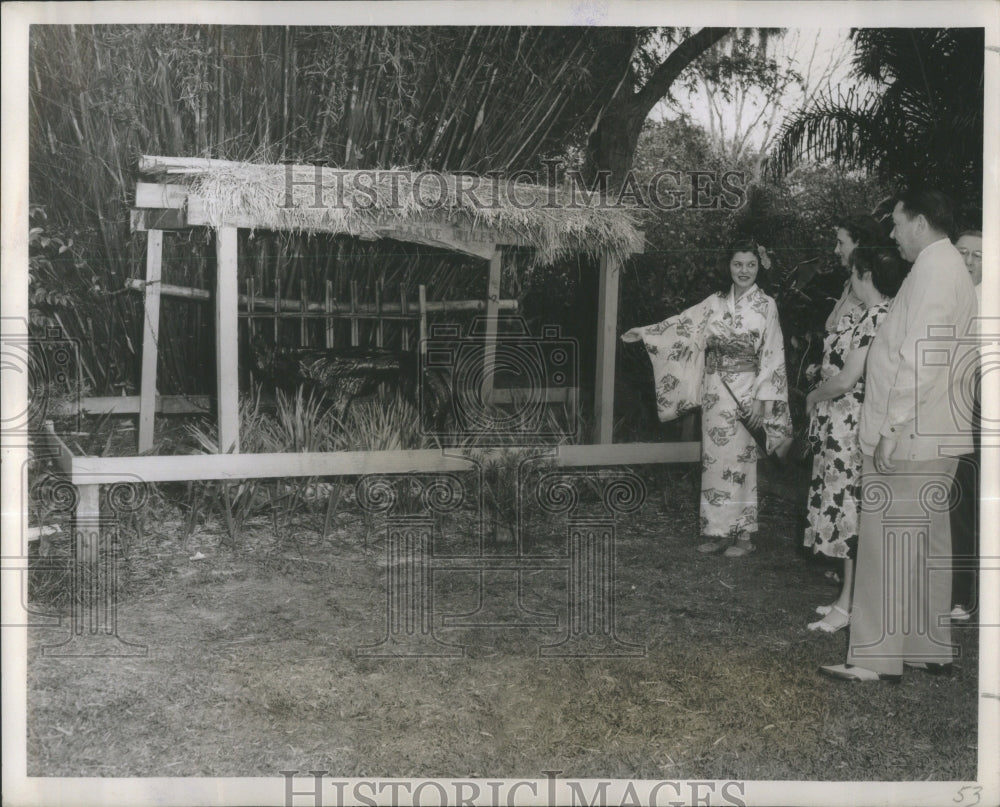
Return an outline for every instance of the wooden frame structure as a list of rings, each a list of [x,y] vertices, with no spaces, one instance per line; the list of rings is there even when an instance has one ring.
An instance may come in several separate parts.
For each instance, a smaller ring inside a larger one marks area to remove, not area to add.
[[[367,451],[332,453],[240,454],[237,367],[239,306],[242,300],[251,312],[258,301],[251,285],[241,299],[237,283],[238,227],[261,229],[274,225],[242,212],[221,216],[211,214],[207,202],[185,184],[139,182],[132,217],[133,232],[147,232],[146,281],[130,281],[130,286],[143,292],[145,308],[140,395],[136,398],[96,399],[83,404],[88,411],[138,412],[140,452],[152,447],[156,411],[194,411],[208,402],[198,395],[187,401],[155,393],[160,299],[169,295],[214,301],[217,370],[216,395],[220,455],[107,457],[75,457],[53,432],[48,436],[57,466],[78,489],[75,535],[83,557],[96,557],[98,537],[84,526],[99,521],[99,485],[107,484],[287,477],[305,477],[473,470],[474,462],[439,450]],[[619,262],[609,250],[600,256],[594,444],[560,446],[553,462],[564,467],[698,461],[700,442],[612,444]],[[515,233],[499,233],[451,223],[402,222],[376,219],[369,229],[369,235],[450,249],[488,262],[488,284],[482,308],[487,318],[486,367],[483,397],[502,402],[501,390],[494,391],[491,371],[496,351],[497,317],[511,303],[499,299],[504,245],[530,246],[531,241]],[[163,231],[207,226],[214,230],[217,267],[215,293],[162,285]],[[223,161],[143,157],[139,165],[141,173],[190,172],[193,161],[207,170]],[[422,315],[431,310],[446,310],[447,302],[427,302],[422,290],[417,304]],[[306,313],[310,304],[304,299],[289,302]],[[283,303],[276,295],[271,306],[276,316]],[[426,317],[421,317],[421,338],[426,338]],[[320,311],[331,309],[329,294]],[[393,304],[405,311],[408,301]]]

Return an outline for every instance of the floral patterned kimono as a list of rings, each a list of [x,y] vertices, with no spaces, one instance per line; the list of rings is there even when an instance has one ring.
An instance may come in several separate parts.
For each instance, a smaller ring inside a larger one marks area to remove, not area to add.
[[[653,366],[659,420],[670,421],[689,409],[702,406],[702,479],[700,513],[701,533],[709,538],[748,537],[758,530],[756,481],[758,445],[739,417],[740,406],[748,412],[754,400],[765,401],[764,429],[769,453],[792,433],[787,397],[787,383],[782,336],[775,301],[754,285],[737,301],[732,290],[716,293],[702,302],[665,321],[638,329]]]

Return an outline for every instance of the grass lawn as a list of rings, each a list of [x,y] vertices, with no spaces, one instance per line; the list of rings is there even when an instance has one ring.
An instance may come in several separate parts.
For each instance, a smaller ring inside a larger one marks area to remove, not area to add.
[[[762,467],[760,549],[740,561],[696,553],[696,481],[691,474],[644,468],[649,494],[644,506],[616,522],[616,622],[618,638],[642,649],[632,657],[555,658],[539,656],[539,646],[556,644],[566,633],[566,572],[543,567],[522,575],[521,611],[557,615],[557,626],[495,627],[513,616],[515,573],[435,572],[433,579],[435,635],[443,643],[464,647],[465,655],[448,658],[365,658],[356,648],[378,642],[386,626],[386,561],[384,531],[364,519],[356,505],[344,504],[327,539],[318,537],[323,513],[303,510],[276,531],[270,521],[248,521],[237,550],[219,546],[226,526],[211,520],[182,544],[183,512],[163,503],[127,546],[117,618],[119,635],[149,648],[145,658],[55,658],[40,652],[68,635],[65,628],[36,628],[29,633],[28,776],[278,776],[281,769],[327,769],[333,776],[538,777],[555,769],[567,777],[783,780],[968,780],[976,778],[978,645],[974,626],[955,630],[961,656],[950,680],[909,671],[900,686],[841,684],[816,675],[817,665],[844,661],[847,635],[815,635],[805,629],[815,605],[833,600],[837,585],[796,549],[803,475]],[[535,545],[543,553],[558,554],[564,525],[550,523]],[[477,624],[441,625],[441,614],[470,613]]]

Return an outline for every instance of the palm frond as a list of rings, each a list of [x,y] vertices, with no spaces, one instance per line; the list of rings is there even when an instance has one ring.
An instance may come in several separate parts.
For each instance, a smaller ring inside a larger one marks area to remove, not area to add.
[[[828,94],[786,120],[765,166],[770,174],[779,177],[805,161],[830,161],[842,167],[868,169],[889,183],[920,182],[935,185],[972,207],[981,204],[983,129],[983,29],[857,29],[851,32],[856,50],[852,65],[855,78],[875,83],[875,89],[866,94],[851,92],[835,98]]]

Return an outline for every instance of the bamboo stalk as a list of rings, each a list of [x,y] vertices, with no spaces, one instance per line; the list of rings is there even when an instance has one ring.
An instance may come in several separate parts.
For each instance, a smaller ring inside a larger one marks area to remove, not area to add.
[[[376,331],[375,335],[376,343],[376,347],[383,347],[384,329],[382,318],[382,285],[381,281],[377,281],[375,285],[375,313],[377,318],[376,323]]]
[[[334,347],[335,337],[334,325],[332,315],[334,311],[333,290],[332,281],[328,280],[325,283],[325,295],[324,312],[327,316],[325,332],[325,345],[328,349]]]
[[[178,157],[139,161],[142,168],[162,174],[249,159],[274,161],[277,128],[290,157],[308,163],[315,154],[343,155],[346,161],[444,168],[442,160],[458,168],[531,164],[539,149],[560,141],[572,115],[581,120],[601,106],[608,90],[611,60],[592,31],[557,32],[522,28],[410,29],[384,28],[290,29],[237,28],[207,34],[189,26],[136,26],[115,31],[93,26],[41,26],[34,30],[30,108],[33,153],[45,155],[32,196],[59,217],[85,216],[97,236],[87,250],[94,272],[140,262],[134,244],[122,243],[121,212],[129,206],[122,181],[130,155],[148,152],[219,157],[217,164]],[[314,288],[321,307],[302,310],[300,295],[300,265],[310,282],[322,283],[315,259],[289,257],[302,242],[259,231],[246,248],[270,255],[259,263],[253,289],[240,298],[255,335],[289,336],[294,324],[279,325],[279,314],[295,311],[318,345],[337,332],[345,345],[348,325],[333,323],[328,315],[347,313],[342,305],[326,311],[323,287]],[[440,289],[457,298],[476,295],[467,264],[440,260],[418,247],[397,255],[375,254],[375,247],[337,239],[340,275],[329,274],[339,299],[347,301],[347,266],[361,279],[372,264],[384,268],[383,301],[378,327],[384,345],[418,341],[410,318],[417,306],[393,287],[404,267],[437,294]],[[84,375],[102,393],[112,376],[108,355],[121,355],[136,370],[134,339],[140,321],[135,298],[123,295],[61,315],[70,333],[81,338]],[[167,346],[160,371],[170,388],[202,385],[188,370],[203,363],[206,309],[177,305],[166,286],[160,286],[170,308],[160,327]],[[206,288],[206,256],[198,241],[168,238],[172,260],[165,260],[165,276],[182,287]],[[433,302],[426,309],[482,311],[482,303]],[[128,109],[142,125],[135,126],[115,112]],[[272,301],[262,299],[273,279],[278,290]],[[198,78],[217,79],[207,94]],[[86,314],[93,316],[93,342],[87,332]],[[324,326],[305,323],[305,319],[326,316]],[[359,299],[356,316],[372,313]]]
[[[301,313],[300,318],[300,346],[305,347],[309,347],[309,335],[307,319],[304,315],[309,309],[310,304],[307,297],[307,285],[304,276],[300,278],[300,300],[301,298],[300,309]]]
[[[407,295],[405,286],[400,282],[400,312],[405,318],[408,313]],[[409,330],[405,324],[401,327],[401,347],[404,352],[410,350],[410,337]]]
[[[275,261],[273,283],[273,293],[272,310],[276,312],[281,310],[280,285],[280,269],[279,264]],[[279,345],[279,322],[276,316],[273,323],[273,328],[274,344]]]
[[[423,357],[426,353],[426,340],[428,335],[427,320],[427,312],[426,287],[421,284],[418,289],[419,322],[420,344],[420,352]]]
[[[351,321],[351,347],[358,347],[360,339],[359,321],[357,317],[352,316]],[[350,286],[350,314],[355,315],[357,312],[357,281],[351,279]]]
[[[216,116],[216,153],[220,158],[224,151],[223,146],[225,139],[225,74],[224,70],[225,34],[225,28],[219,25],[218,29],[216,63],[216,91],[217,95]]]

